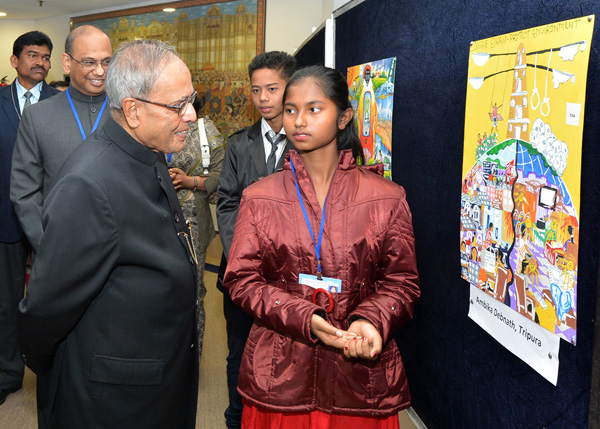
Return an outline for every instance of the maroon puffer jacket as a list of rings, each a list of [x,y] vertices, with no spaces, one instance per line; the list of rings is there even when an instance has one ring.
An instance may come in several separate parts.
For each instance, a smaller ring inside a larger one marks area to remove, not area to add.
[[[289,160],[285,164],[283,171],[267,177],[247,188],[241,203],[233,241],[229,256],[225,284],[234,302],[254,317],[255,322],[246,345],[240,371],[238,389],[244,398],[257,406],[280,412],[321,410],[325,412],[366,415],[391,415],[410,405],[410,395],[403,364],[393,336],[396,329],[413,316],[414,307],[420,296],[411,217],[403,188],[355,164],[350,151],[342,151],[327,196],[325,214],[326,219],[321,252],[323,276],[342,279],[342,293],[333,294],[335,301],[333,311],[327,315],[329,322],[345,331],[356,316],[367,319],[379,330],[385,347],[376,361],[345,358],[341,351],[324,345],[310,335],[310,321],[313,314],[327,308],[328,300],[322,292],[316,305],[312,301],[313,288],[298,284],[299,273],[316,274],[317,266],[314,246],[299,203]],[[290,151],[315,238],[319,235],[321,212],[312,183],[298,154]]]

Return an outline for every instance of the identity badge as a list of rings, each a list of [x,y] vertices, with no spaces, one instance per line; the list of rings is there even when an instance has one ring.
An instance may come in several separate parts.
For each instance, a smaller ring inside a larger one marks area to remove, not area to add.
[[[331,293],[337,293],[341,292],[342,284],[341,279],[322,277],[322,279],[318,279],[317,276],[307,274],[299,273],[299,284],[304,285],[311,287],[315,289],[323,289]]]

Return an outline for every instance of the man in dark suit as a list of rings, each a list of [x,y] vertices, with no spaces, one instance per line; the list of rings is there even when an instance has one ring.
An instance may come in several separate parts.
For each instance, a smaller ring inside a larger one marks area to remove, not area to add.
[[[198,388],[198,361],[196,324],[197,266],[190,235],[166,165],[164,154],[180,151],[185,145],[189,123],[197,118],[191,103],[195,97],[189,70],[170,45],[157,40],[138,40],[122,45],[115,54],[106,74],[106,89],[110,105],[110,117],[64,163],[44,204],[42,219],[44,231],[32,269],[27,295],[19,307],[19,331],[24,362],[37,374],[47,374],[49,390],[38,418],[51,428],[194,428]]]
[[[53,45],[49,37],[45,34],[38,31],[31,31],[18,37],[13,44],[13,53],[10,60],[17,73],[17,77],[10,86],[0,87],[0,166],[0,404],[4,403],[9,394],[21,388],[24,372],[24,366],[21,360],[18,344],[17,325],[17,315],[18,303],[24,297],[27,251],[27,242],[15,213],[9,197],[11,162],[14,146],[23,109],[59,92],[46,84],[45,79],[50,68],[50,57]]]
[[[243,350],[253,321],[243,310],[232,302],[222,283],[227,263],[227,258],[232,240],[240,202],[244,189],[261,178],[271,174],[282,167],[285,155],[291,146],[285,136],[283,125],[283,95],[287,81],[295,71],[296,59],[285,52],[271,51],[256,56],[248,66],[253,104],[261,115],[261,119],[251,126],[234,133],[227,141],[225,158],[222,169],[218,191],[217,218],[219,227],[219,233],[223,247],[223,254],[216,287],[224,293],[224,312],[228,337],[227,378],[230,404],[225,413],[227,428],[232,429],[240,428],[243,406],[241,397],[236,389]]]

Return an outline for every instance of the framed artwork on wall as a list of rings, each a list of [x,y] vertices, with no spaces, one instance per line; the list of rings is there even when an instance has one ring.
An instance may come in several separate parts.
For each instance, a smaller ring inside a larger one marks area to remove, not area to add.
[[[194,86],[198,94],[206,103],[202,114],[210,117],[224,135],[229,135],[238,129],[256,122],[258,116],[252,105],[247,66],[254,56],[264,51],[266,0],[188,0],[113,11],[70,18],[71,29],[84,25],[95,25],[107,33],[111,40],[114,52],[121,43],[142,38],[159,39],[174,45],[191,72]]]

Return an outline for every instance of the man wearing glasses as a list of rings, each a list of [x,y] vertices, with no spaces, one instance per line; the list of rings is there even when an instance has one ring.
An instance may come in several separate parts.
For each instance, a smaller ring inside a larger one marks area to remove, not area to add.
[[[62,55],[62,63],[65,72],[70,74],[70,86],[66,91],[46,101],[33,105],[23,113],[17,136],[12,162],[10,185],[10,198],[14,204],[16,214],[34,252],[36,252],[42,236],[42,222],[41,217],[42,205],[54,182],[55,177],[63,163],[73,150],[104,122],[108,116],[107,99],[105,92],[105,75],[112,56],[112,49],[109,37],[97,27],[86,25],[77,28],[70,33],[65,44],[65,51]]]
[[[189,123],[197,119],[191,103],[195,95],[189,70],[170,45],[157,40],[138,40],[122,45],[117,51],[107,71],[106,89],[109,99],[106,122],[73,152],[62,168],[44,204],[43,214],[44,232],[32,270],[27,296],[19,305],[19,331],[25,363],[39,376],[49,379],[47,400],[40,406],[50,412],[38,417],[53,427],[78,428],[194,428],[197,402],[198,364],[196,313],[196,260],[189,232],[167,168],[164,154],[184,149]]]

